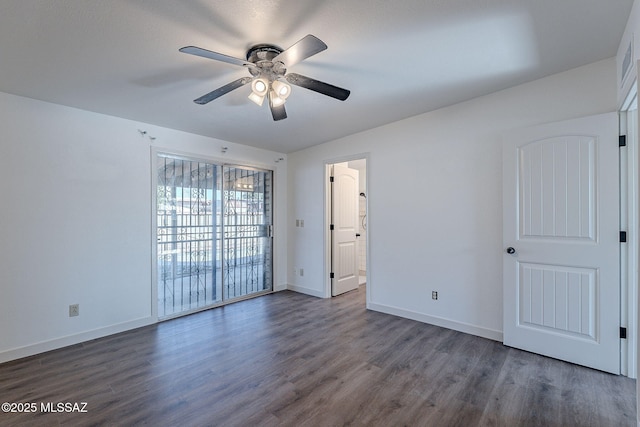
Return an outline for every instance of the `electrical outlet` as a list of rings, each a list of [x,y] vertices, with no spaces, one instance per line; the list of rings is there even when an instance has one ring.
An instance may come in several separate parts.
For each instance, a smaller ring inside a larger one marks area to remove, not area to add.
[[[79,304],[71,304],[73,305],[69,305],[69,317],[72,317],[79,316]]]
[[[304,269],[302,268],[299,269],[300,276],[304,276]]]
[[[303,228],[304,228],[304,221],[302,218],[300,221],[300,227]]]
[[[432,298],[433,300],[437,300],[438,298],[438,292],[436,291],[432,291]]]

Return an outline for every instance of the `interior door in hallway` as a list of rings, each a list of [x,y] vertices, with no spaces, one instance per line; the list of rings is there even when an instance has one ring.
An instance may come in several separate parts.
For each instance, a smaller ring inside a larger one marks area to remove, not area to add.
[[[504,344],[612,373],[620,374],[620,344],[619,205],[618,120],[616,112],[522,129],[505,136],[503,151],[503,216]]]
[[[332,230],[331,234],[332,246],[332,271],[333,277],[331,281],[332,297],[359,288],[359,274],[357,240],[357,234],[359,230],[358,202],[359,192],[359,171],[337,164],[333,165],[331,201]]]

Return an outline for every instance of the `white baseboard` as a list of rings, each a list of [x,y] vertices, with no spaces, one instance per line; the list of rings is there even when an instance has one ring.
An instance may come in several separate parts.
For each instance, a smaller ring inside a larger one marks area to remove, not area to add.
[[[320,298],[325,298],[324,292],[313,289],[295,285],[288,284],[286,289],[296,292]]]
[[[18,359],[80,343],[157,323],[157,318],[148,317],[72,335],[0,352],[0,363]],[[390,306],[370,302],[366,307],[371,310],[414,320],[490,339],[501,342],[503,341],[503,335],[501,331],[484,328],[464,323]],[[288,290],[320,298],[325,297],[323,292],[314,289],[293,285],[287,285]]]
[[[371,310],[393,315],[434,325],[493,340],[503,343],[503,335],[502,331],[494,330],[452,320],[420,313],[391,306],[374,303],[368,303],[367,308]]]
[[[6,362],[73,345],[137,328],[157,323],[157,318],[149,317],[139,319],[110,326],[63,337],[41,342],[26,346],[0,352],[0,363]]]

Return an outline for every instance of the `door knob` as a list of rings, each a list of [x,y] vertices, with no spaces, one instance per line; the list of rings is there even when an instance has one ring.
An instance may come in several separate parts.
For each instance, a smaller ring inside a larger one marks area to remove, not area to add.
[[[506,250],[507,253],[510,254],[514,254],[516,252],[515,248],[512,247],[508,247]]]

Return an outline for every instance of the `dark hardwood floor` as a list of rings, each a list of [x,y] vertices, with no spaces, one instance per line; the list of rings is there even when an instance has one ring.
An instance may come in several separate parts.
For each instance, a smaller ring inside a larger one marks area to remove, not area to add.
[[[45,425],[262,426],[529,426],[636,426],[635,381],[513,349],[496,342],[429,325],[364,309],[364,288],[327,301],[287,291],[231,305],[0,365],[0,402],[36,403],[36,413],[0,413],[0,426]],[[86,402],[86,413],[43,412],[41,406],[59,403]]]

